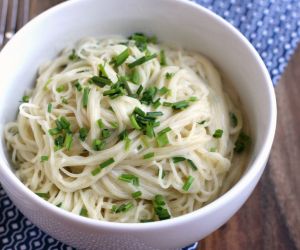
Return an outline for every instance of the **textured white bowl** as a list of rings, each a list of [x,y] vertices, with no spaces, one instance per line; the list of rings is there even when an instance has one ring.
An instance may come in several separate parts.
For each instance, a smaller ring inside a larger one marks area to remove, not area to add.
[[[1,138],[0,155],[0,180],[8,195],[19,209],[34,223],[43,230],[59,240],[76,247],[87,249],[158,249],[182,247],[203,238],[226,222],[243,204],[252,192],[264,169],[271,147],[275,131],[276,119],[276,107],[274,91],[270,78],[264,64],[255,50],[243,36],[229,24],[211,12],[191,2],[178,0],[72,0],[59,5],[45,12],[33,20],[17,33],[0,54],[0,134]],[[105,35],[116,34],[128,35],[137,31],[157,35],[160,40],[176,43],[186,48],[196,50],[208,56],[231,80],[242,101],[250,123],[253,142],[253,151],[247,169],[239,182],[226,193],[215,201],[199,210],[180,217],[160,222],[137,224],[124,224],[98,221],[78,216],[53,206],[34,194],[21,183],[13,173],[3,137],[3,125],[15,118],[19,102],[25,90],[33,86],[39,65],[46,60],[55,57],[61,49],[83,37],[90,36],[100,37]]]

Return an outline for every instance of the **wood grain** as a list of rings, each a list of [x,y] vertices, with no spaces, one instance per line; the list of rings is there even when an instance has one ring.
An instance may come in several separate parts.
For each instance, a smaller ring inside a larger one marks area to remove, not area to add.
[[[280,82],[276,88],[276,92],[278,107],[278,119],[276,136],[270,158],[265,172],[254,192],[246,203],[232,219],[225,225],[200,242],[199,250],[253,250],[267,249],[278,250],[293,250],[300,249],[300,151],[300,117],[299,113],[300,107],[300,47],[299,47],[290,62]],[[30,19],[50,7],[64,0],[31,0],[30,11]],[[22,25],[18,20],[18,28]]]

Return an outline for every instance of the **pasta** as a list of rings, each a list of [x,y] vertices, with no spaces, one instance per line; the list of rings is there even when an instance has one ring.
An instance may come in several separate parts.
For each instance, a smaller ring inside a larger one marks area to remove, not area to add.
[[[56,59],[41,66],[35,88],[27,93],[23,98],[16,121],[8,123],[5,128],[5,138],[16,168],[16,174],[25,185],[34,192],[51,203],[73,213],[99,220],[122,222],[141,222],[166,219],[179,216],[196,210],[209,203],[228,190],[239,178],[246,162],[247,154],[240,154],[249,142],[249,137],[242,132],[245,128],[242,115],[237,102],[224,91],[220,75],[210,61],[200,54],[156,43],[155,39],[136,33],[128,39],[123,37],[112,37],[104,39],[87,38],[78,42],[73,50],[67,47]]]

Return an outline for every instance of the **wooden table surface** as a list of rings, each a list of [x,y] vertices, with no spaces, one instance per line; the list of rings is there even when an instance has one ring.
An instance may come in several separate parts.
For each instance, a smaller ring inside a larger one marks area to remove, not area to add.
[[[300,45],[289,63],[276,89],[276,93],[278,108],[278,118],[276,135],[269,161],[263,176],[254,192],[242,208],[223,226],[202,241],[199,247],[200,250],[258,250],[263,249],[270,250],[293,250],[300,249],[300,112]],[[31,17],[64,0],[31,0],[29,17]],[[18,29],[22,24],[18,20]]]

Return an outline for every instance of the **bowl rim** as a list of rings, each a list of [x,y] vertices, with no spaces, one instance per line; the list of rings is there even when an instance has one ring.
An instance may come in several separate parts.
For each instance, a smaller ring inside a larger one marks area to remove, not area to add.
[[[247,187],[264,168],[264,166],[270,152],[275,134],[277,115],[277,110],[275,94],[270,76],[262,59],[249,41],[233,26],[228,22],[210,10],[192,1],[180,0],[154,0],[158,2],[165,1],[174,4],[189,6],[206,15],[231,32],[233,36],[236,36],[240,42],[245,44],[248,50],[247,52],[253,55],[255,60],[262,72],[263,77],[266,84],[266,92],[269,99],[267,100],[271,110],[269,120],[267,127],[268,132],[262,144],[260,145],[261,149],[245,174],[239,179],[237,183],[226,192],[212,202],[197,210],[168,220],[145,223],[126,223],[105,221],[88,218],[74,214],[71,212],[61,209],[39,197],[23,184],[12,171],[5,171],[6,168],[10,169],[9,164],[6,164],[6,159],[3,153],[4,143],[1,147],[0,162],[0,174],[1,179],[5,180],[14,186],[27,197],[31,199],[43,209],[45,209],[52,214],[55,214],[67,220],[93,228],[104,228],[121,231],[125,230],[128,232],[142,230],[152,230],[158,228],[163,228],[173,226],[205,216],[217,209],[225,205],[227,201],[239,195],[240,191]],[[0,54],[0,58],[9,47],[14,43],[10,43],[18,38],[20,34],[26,32],[29,27],[42,20],[47,18],[57,11],[65,9],[72,5],[87,0],[74,0],[60,3],[43,12],[31,20],[22,28],[18,32],[2,50]]]

